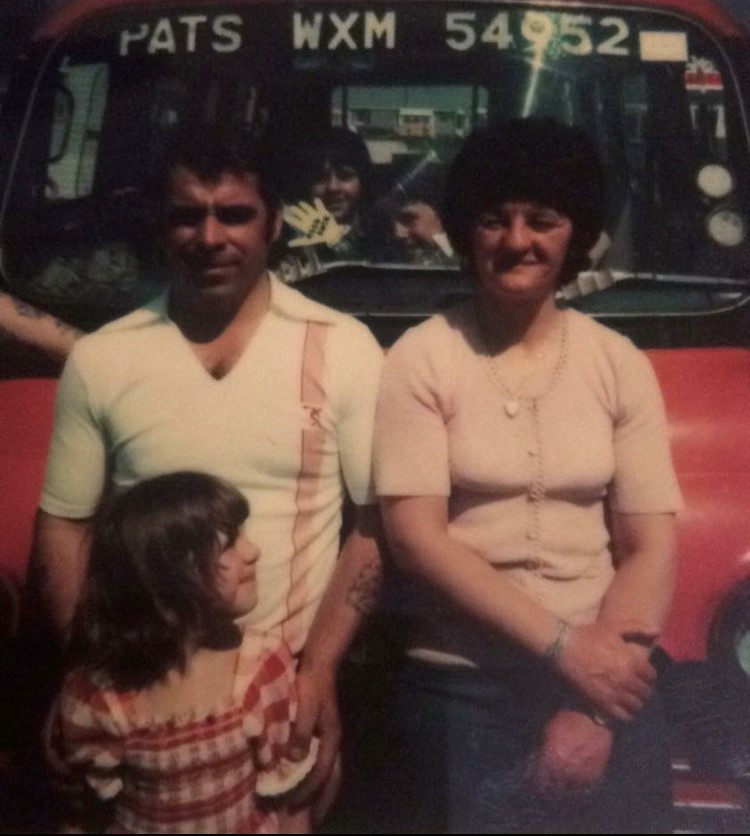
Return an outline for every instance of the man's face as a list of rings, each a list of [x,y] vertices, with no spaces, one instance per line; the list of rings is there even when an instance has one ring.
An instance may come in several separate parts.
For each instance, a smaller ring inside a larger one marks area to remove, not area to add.
[[[232,308],[240,305],[265,273],[270,246],[279,235],[281,222],[280,213],[270,213],[259,191],[256,176],[250,173],[224,173],[215,180],[205,181],[185,167],[177,166],[170,177],[165,209],[165,239],[167,248],[175,263],[177,271],[176,279],[187,296],[210,305]]]

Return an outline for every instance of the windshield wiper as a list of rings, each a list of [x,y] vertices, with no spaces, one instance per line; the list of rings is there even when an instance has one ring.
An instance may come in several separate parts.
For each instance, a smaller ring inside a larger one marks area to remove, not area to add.
[[[582,271],[575,280],[565,285],[558,293],[558,297],[568,301],[613,287],[616,283],[640,281],[659,283],[667,285],[698,286],[715,290],[727,289],[744,290],[750,289],[750,281],[726,277],[718,277],[611,270]]]

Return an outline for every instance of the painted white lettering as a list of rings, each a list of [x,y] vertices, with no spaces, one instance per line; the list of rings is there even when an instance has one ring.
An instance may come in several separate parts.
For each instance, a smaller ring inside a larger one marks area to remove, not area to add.
[[[137,25],[134,29],[128,29],[122,30],[120,34],[119,51],[119,56],[126,56],[129,54],[130,44],[134,42],[146,40],[148,32],[148,26],[145,22]]]
[[[345,43],[351,50],[356,50],[357,46],[350,33],[351,28],[359,17],[359,13],[355,12],[348,15],[345,19],[341,19],[336,13],[330,12],[330,20],[337,30],[335,35],[331,39],[328,45],[329,50],[336,49],[340,43]]]
[[[629,55],[629,49],[627,45],[629,37],[629,30],[627,22],[620,18],[607,16],[601,19],[600,24],[601,28],[614,29],[614,33],[599,44],[596,51],[600,54],[609,55],[625,56]]]
[[[365,15],[364,32],[364,46],[369,49],[373,48],[375,39],[385,39],[385,44],[387,49],[394,49],[395,45],[396,27],[396,18],[394,12],[386,12],[379,21],[375,12],[368,11]]]
[[[540,59],[555,36],[555,25],[551,16],[547,13],[535,11],[529,11],[524,16],[521,27],[521,34],[531,43],[526,47],[526,51],[534,53],[536,58]]]
[[[568,39],[562,41],[562,49],[569,54],[580,56],[589,55],[594,50],[590,35],[587,29],[592,24],[592,18],[585,15],[578,15],[562,14],[560,20],[560,32],[562,37]]]
[[[476,33],[473,27],[476,17],[475,12],[450,12],[446,14],[446,31],[459,37],[449,37],[445,39],[448,46],[455,50],[464,51],[471,49],[476,42]]]
[[[187,31],[186,36],[186,52],[195,52],[196,48],[197,31],[199,24],[205,24],[208,19],[206,15],[188,15],[179,17],[179,22],[186,26]]]
[[[239,15],[225,14],[216,17],[213,24],[213,28],[214,34],[222,41],[214,41],[213,46],[214,51],[223,53],[227,53],[237,51],[242,44],[242,36],[241,32],[242,24],[242,19]]]
[[[164,18],[158,21],[151,35],[148,47],[148,54],[152,55],[158,52],[167,52],[171,54],[175,54],[177,50],[174,34],[171,23],[169,19]]]
[[[295,12],[293,18],[293,43],[294,49],[301,49],[305,47],[317,50],[320,45],[321,28],[323,17],[322,13],[316,13],[311,20],[304,18],[301,13]]]
[[[509,23],[509,16],[507,12],[500,12],[496,16],[483,32],[481,38],[481,42],[495,44],[498,50],[506,50],[513,46],[514,40],[510,32]]]

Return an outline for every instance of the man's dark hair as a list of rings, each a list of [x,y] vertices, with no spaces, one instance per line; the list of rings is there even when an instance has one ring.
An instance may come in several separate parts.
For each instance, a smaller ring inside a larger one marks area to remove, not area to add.
[[[603,180],[597,149],[590,137],[579,128],[565,125],[547,117],[528,117],[479,129],[470,136],[454,160],[447,177],[445,228],[455,250],[463,256],[470,256],[471,231],[480,215],[510,200],[532,201],[553,207],[571,220],[573,231],[562,279],[566,281],[588,265],[587,253],[596,241],[603,227]]]
[[[223,649],[239,645],[239,632],[226,605],[215,588],[217,562],[223,546],[234,541],[249,512],[248,503],[240,492],[224,480],[201,473],[184,471],[148,479],[106,503],[95,524],[87,580],[74,625],[73,659],[91,670],[103,671],[118,689],[141,689],[159,680],[172,668],[184,670],[189,646]]]
[[[215,183],[225,174],[253,174],[257,180],[259,193],[270,215],[275,215],[281,208],[281,192],[278,180],[278,164],[277,155],[267,140],[253,139],[241,133],[232,134],[213,127],[185,125],[178,130],[167,145],[150,190],[161,217],[164,209],[171,177],[178,167],[183,167],[206,183]]]

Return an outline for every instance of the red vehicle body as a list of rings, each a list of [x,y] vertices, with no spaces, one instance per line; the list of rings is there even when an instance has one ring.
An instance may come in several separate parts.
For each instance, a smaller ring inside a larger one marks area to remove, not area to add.
[[[689,753],[694,771],[739,781],[708,798],[722,802],[707,826],[715,830],[747,827],[739,785],[750,762],[750,644],[750,595],[743,597],[750,567],[750,34],[710,0],[532,0],[481,2],[258,2],[73,0],[48,15],[17,61],[1,123],[0,288],[83,328],[95,327],[130,309],[165,280],[138,203],[157,146],[173,124],[202,107],[205,118],[239,124],[248,131],[273,130],[292,148],[315,125],[344,125],[364,136],[373,162],[373,188],[386,214],[389,195],[428,168],[439,175],[469,129],[497,118],[540,112],[589,126],[600,143],[608,185],[608,247],[563,299],[627,334],[649,353],[665,394],[677,471],[686,501],[679,523],[679,576],[671,619],[662,640],[676,729],[676,751]],[[387,347],[404,328],[468,293],[455,264],[420,265],[387,248],[347,262],[281,262],[305,293],[361,317]],[[0,360],[0,570],[23,582],[51,420],[55,381],[16,347]],[[300,197],[291,182],[288,203]]]

